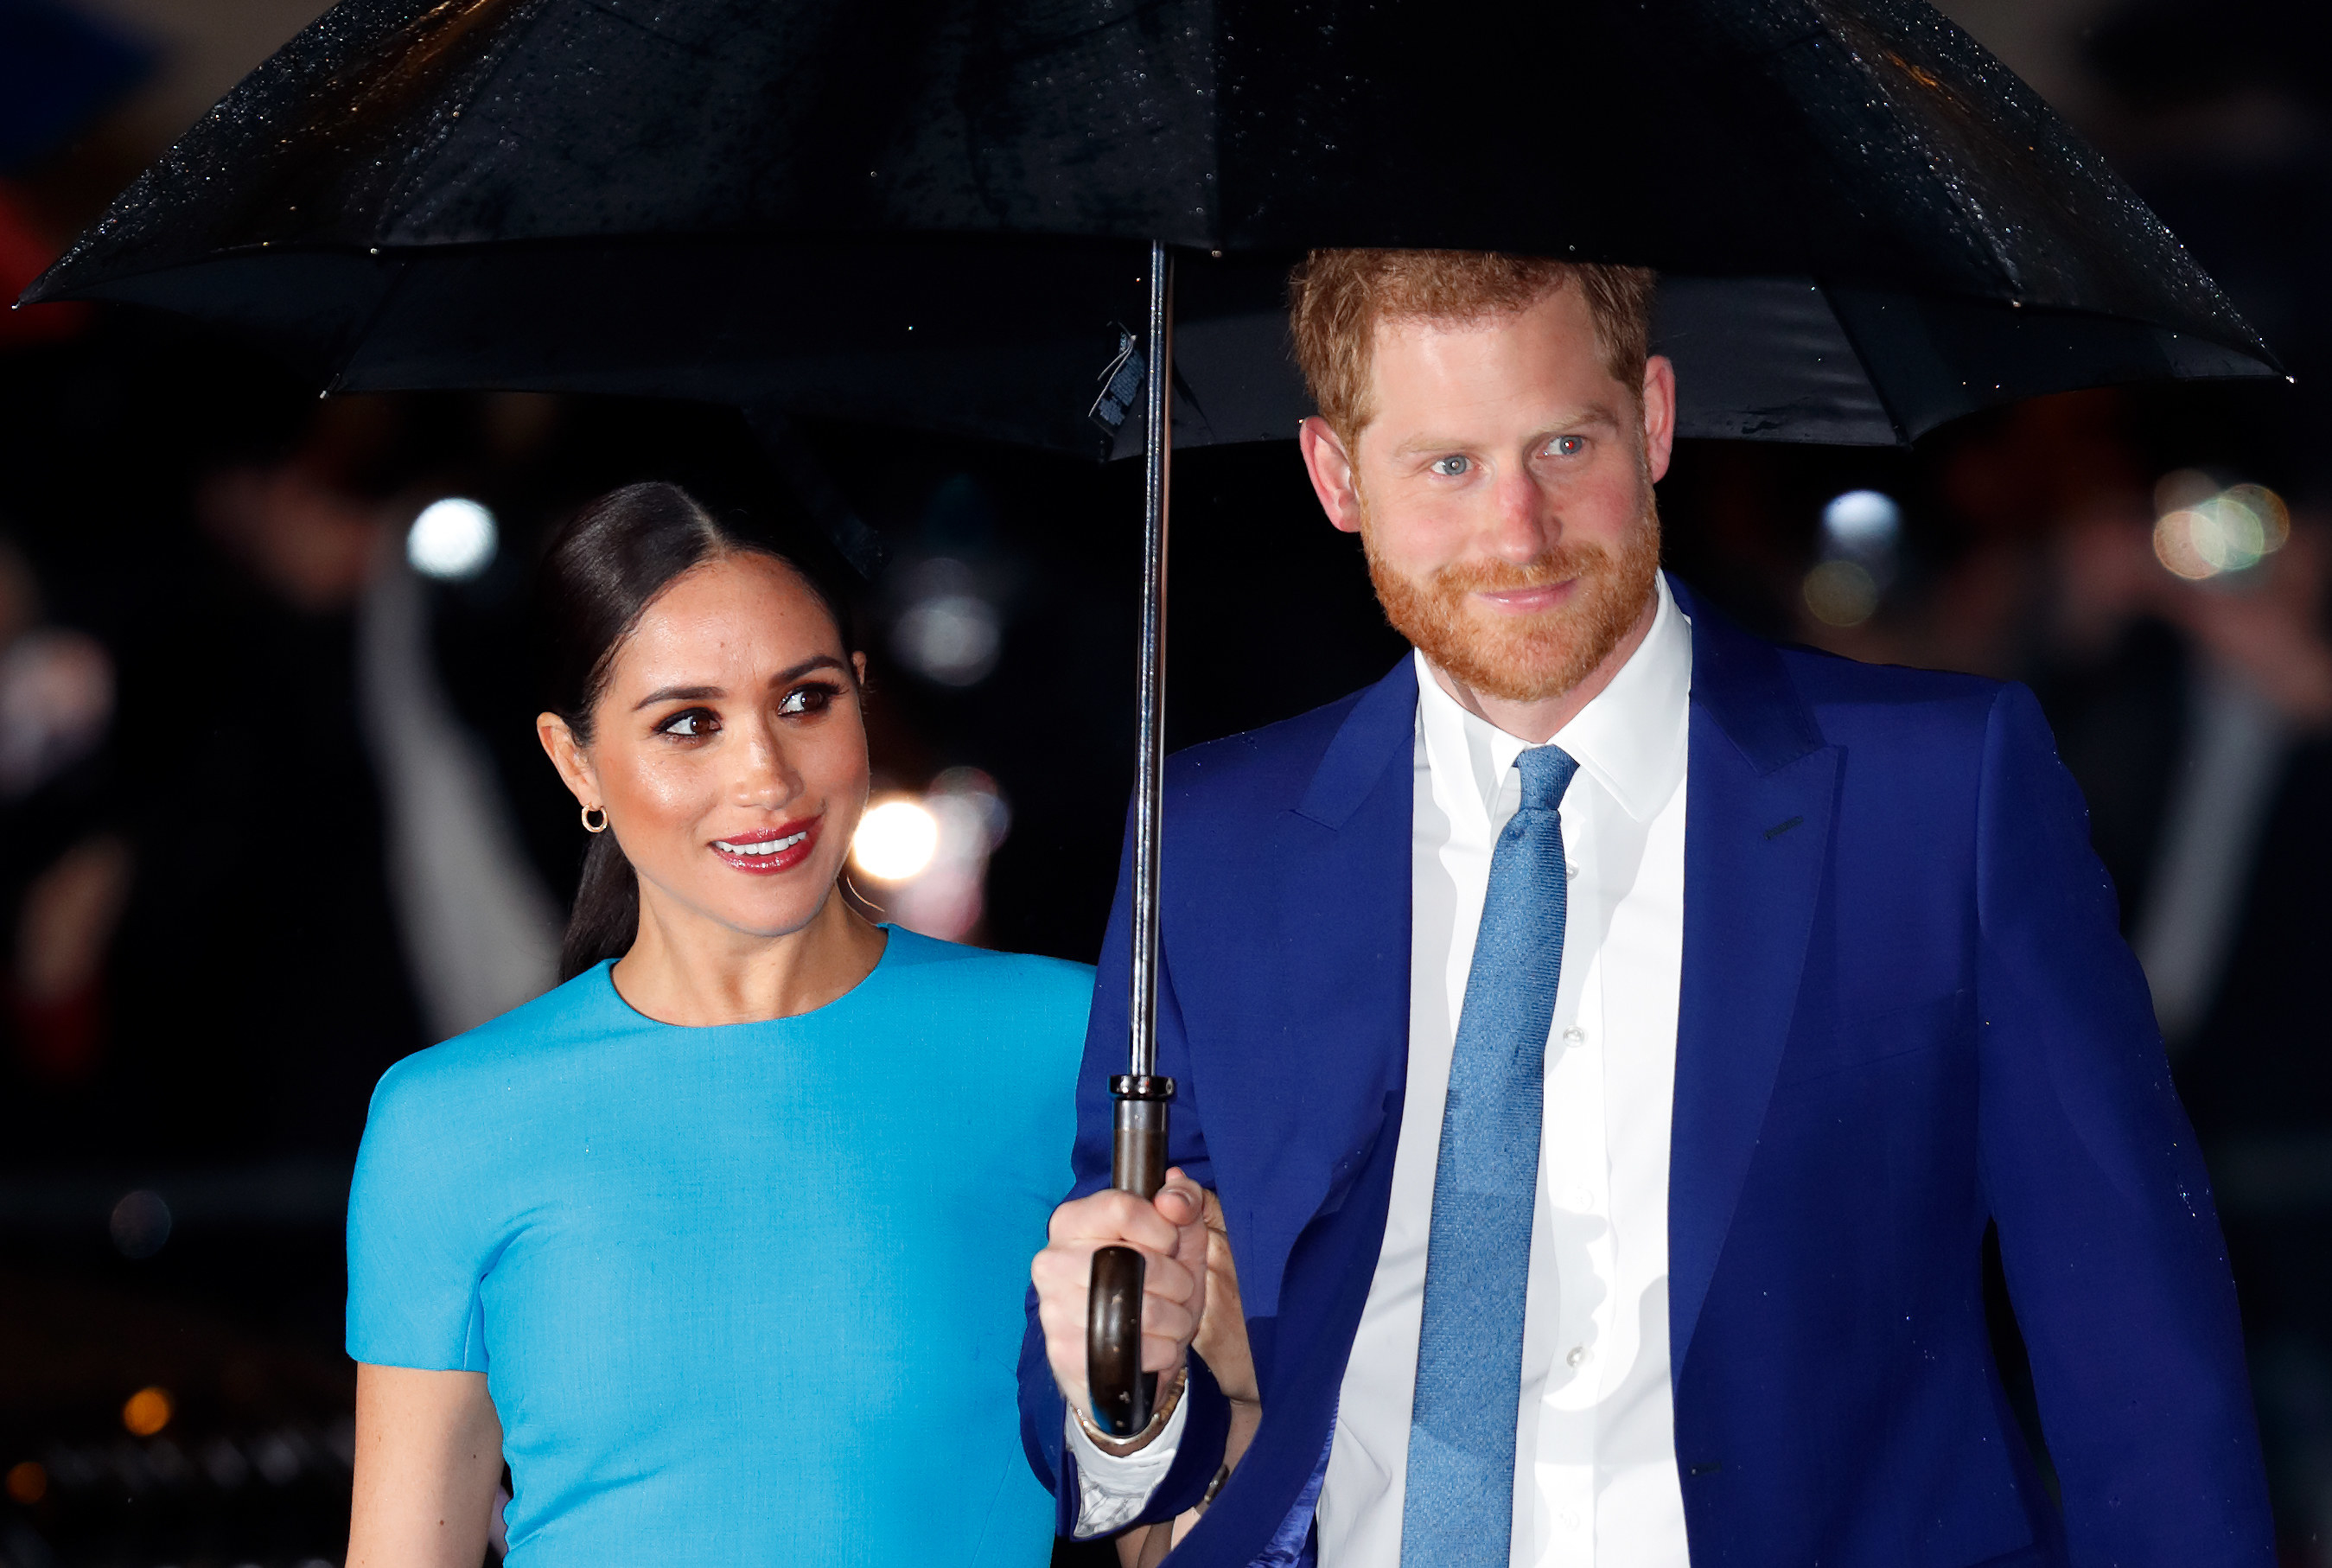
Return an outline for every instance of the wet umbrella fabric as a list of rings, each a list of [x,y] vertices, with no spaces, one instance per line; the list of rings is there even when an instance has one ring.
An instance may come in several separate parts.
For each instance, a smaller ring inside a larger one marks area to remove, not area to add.
[[[475,385],[697,397],[948,429],[1098,456],[1142,448],[1140,415],[1099,428],[1086,415],[1143,309],[1149,241],[1180,249],[1178,443],[1284,437],[1307,407],[1285,352],[1279,294],[1287,263],[1316,244],[1472,246],[1653,264],[1666,272],[1658,346],[1678,360],[1684,435],[1896,444],[1988,402],[2102,382],[2270,373],[2272,357],[2166,230],[2027,88],[1919,0],[1688,0],[1519,7],[1422,0],[346,0],[245,81],[136,185],[33,292],[150,304],[263,331],[321,383],[349,390]]]

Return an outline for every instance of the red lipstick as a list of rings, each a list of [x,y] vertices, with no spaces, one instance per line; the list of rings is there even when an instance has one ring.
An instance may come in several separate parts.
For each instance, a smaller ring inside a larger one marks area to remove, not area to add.
[[[716,856],[736,869],[753,875],[776,875],[804,863],[816,845],[822,818],[811,817],[715,839],[710,846]]]

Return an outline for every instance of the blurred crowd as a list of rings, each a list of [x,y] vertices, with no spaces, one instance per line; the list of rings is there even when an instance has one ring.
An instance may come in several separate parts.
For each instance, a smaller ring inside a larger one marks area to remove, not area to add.
[[[840,493],[884,540],[888,565],[861,588],[880,794],[852,879],[889,917],[937,934],[1089,959],[1098,945],[1131,772],[1136,475],[837,425],[773,448],[725,411],[521,397],[317,399],[246,349],[155,320],[53,307],[0,319],[0,1564],[331,1562],[344,1537],[349,1372],[336,1350],[340,1202],[371,1083],[395,1059],[545,987],[583,837],[532,737],[524,598],[539,541],[582,499],[636,477],[674,478],[827,549],[801,496]],[[2286,358],[2293,387],[2079,394],[1980,416],[1903,454],[1707,445],[1683,451],[1662,497],[1671,564],[1757,628],[1853,657],[2023,679],[2038,691],[2077,779],[2212,1171],[2238,1279],[2289,1562],[2332,1564],[2332,1047],[2316,968],[2332,929],[2332,327],[2317,282],[2332,263],[2332,119],[2297,41],[2323,33],[2315,11],[2261,0],[1951,5],[2116,156]],[[1348,543],[1322,526],[1291,453],[1261,447],[1204,453],[1178,473],[1174,743],[1264,722],[1352,688],[1398,656]],[[155,65],[134,30],[0,0],[0,288],[13,295],[147,153],[104,117]]]

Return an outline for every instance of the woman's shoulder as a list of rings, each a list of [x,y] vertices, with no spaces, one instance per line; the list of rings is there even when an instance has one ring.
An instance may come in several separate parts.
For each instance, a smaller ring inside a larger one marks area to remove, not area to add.
[[[398,1060],[383,1076],[373,1096],[373,1118],[392,1107],[453,1099],[466,1103],[515,1085],[521,1076],[537,1081],[561,1058],[587,1050],[622,1028],[634,1017],[620,1005],[604,963],[478,1027]]]
[[[1023,1042],[1057,1040],[1063,1052],[1081,1048],[1093,992],[1094,970],[1088,965],[1038,955],[998,951],[930,938],[893,927],[884,962],[887,995],[894,1004],[919,1014],[932,1009],[943,1010],[954,1029],[968,1037],[985,1035]]]
[[[1095,974],[1089,965],[1037,955],[991,951],[949,942],[894,927],[882,967],[889,1027],[898,1032],[903,1050],[929,1052],[937,1064],[978,1062],[982,1081],[995,1099],[1021,1105],[1043,1130],[1038,1138],[1048,1161],[1057,1152],[1049,1141],[1057,1131],[1064,1148],[1073,1124],[1072,1095],[1084,1050]]]
[[[1053,1001],[1082,1010],[1090,999],[1095,970],[1090,965],[1040,955],[994,951],[932,938],[893,926],[882,967],[895,979],[913,984],[956,988],[1008,998],[1023,1004]]]

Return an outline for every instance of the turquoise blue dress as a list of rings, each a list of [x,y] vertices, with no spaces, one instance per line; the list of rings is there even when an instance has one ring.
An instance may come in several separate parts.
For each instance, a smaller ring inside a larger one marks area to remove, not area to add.
[[[1085,966],[959,947],[892,928],[881,962],[855,990],[808,1016],[730,1027],[683,1028],[650,1021],[622,1001],[604,964],[486,1026],[398,1063],[375,1092],[349,1204],[347,1350],[362,1363],[486,1372],[515,1487],[507,1514],[511,1568],[646,1564],[1046,1563],[1053,1506],[1021,1455],[1014,1381],[1028,1267],[1067,1181],[1074,1093],[1093,980]]]

